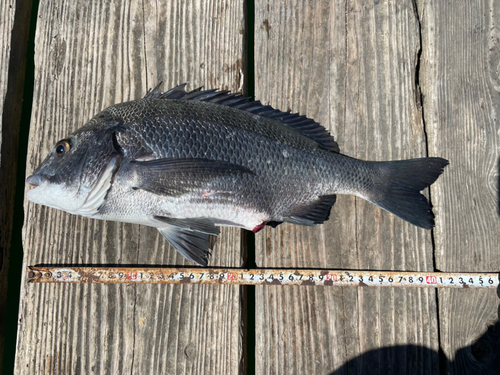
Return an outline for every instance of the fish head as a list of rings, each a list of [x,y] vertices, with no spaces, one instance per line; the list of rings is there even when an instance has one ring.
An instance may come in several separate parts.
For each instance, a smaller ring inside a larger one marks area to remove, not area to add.
[[[114,174],[118,167],[122,156],[116,140],[116,133],[108,127],[96,126],[95,120],[91,120],[88,124],[69,136],[57,142],[52,148],[49,154],[33,173],[25,182],[32,187],[27,194],[27,198],[33,202],[72,213],[87,216],[91,216],[96,213],[105,201],[106,195],[112,184]]]

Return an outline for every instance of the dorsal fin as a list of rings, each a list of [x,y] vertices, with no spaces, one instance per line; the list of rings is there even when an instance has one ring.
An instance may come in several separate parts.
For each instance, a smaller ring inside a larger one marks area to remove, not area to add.
[[[322,126],[313,120],[301,115],[297,113],[285,112],[275,109],[268,105],[264,105],[259,101],[252,101],[238,93],[230,93],[224,90],[220,91],[216,89],[204,90],[201,87],[188,92],[185,89],[186,83],[182,84],[171,89],[163,94],[159,89],[162,83],[161,81],[154,89],[148,91],[144,98],[151,99],[173,99],[192,100],[209,102],[231,107],[246,111],[251,113],[257,115],[275,120],[293,128],[309,138],[315,141],[324,149],[338,153],[339,149],[338,145],[328,131]]]

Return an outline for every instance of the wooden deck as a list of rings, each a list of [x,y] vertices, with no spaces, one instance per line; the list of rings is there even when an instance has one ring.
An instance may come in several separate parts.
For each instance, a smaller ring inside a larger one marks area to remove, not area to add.
[[[255,260],[247,258],[248,235],[237,228],[223,229],[213,252],[211,266],[239,267],[254,263],[259,267],[337,268],[341,269],[492,272],[500,272],[500,128],[497,117],[500,112],[500,2],[383,1],[247,1],[199,0],[158,3],[131,1],[107,2],[67,2],[56,0],[39,4],[35,42],[35,79],[26,171],[30,175],[56,141],[78,128],[100,110],[115,103],[139,98],[160,80],[166,89],[179,83],[238,91],[254,88],[255,98],[279,108],[308,115],[327,127],[337,139],[342,153],[362,159],[387,160],[440,155],[451,162],[429,194],[436,214],[436,228],[430,232],[412,226],[362,200],[340,195],[328,222],[313,229],[285,224],[275,229],[267,228],[255,236]],[[489,374],[500,373],[500,333],[498,291],[327,287],[257,287],[178,285],[37,285],[21,284],[15,374]],[[25,201],[23,280],[29,264],[189,265],[153,228],[81,218]],[[8,219],[0,224],[10,231]],[[2,78],[7,65],[2,62]],[[4,163],[3,138],[1,159]]]
[[[3,199],[0,200],[0,308],[0,351],[3,353],[4,347],[5,325],[5,317],[7,294],[8,270],[8,261],[11,239],[14,205],[15,178],[6,179],[10,167],[10,172],[14,169],[16,164],[5,167],[6,155],[4,148],[6,144],[6,134],[8,125],[4,118],[7,108],[5,105],[5,100],[7,96],[8,83],[9,63],[11,51],[11,38],[15,12],[13,10],[9,12],[9,6],[13,5],[3,1],[0,7],[0,30],[1,34],[0,41],[0,113],[2,117],[0,129],[0,164],[1,162],[0,176],[1,180],[11,182],[5,186],[0,186],[0,193]],[[0,360],[0,369],[2,368],[3,362],[3,354]]]
[[[6,0],[0,3],[0,155],[0,304],[0,372],[3,367],[4,342],[6,334],[14,339],[16,319],[18,300],[18,290],[21,271],[18,262],[22,256],[22,249],[20,235],[22,224],[22,210],[19,206],[19,212],[15,213],[15,197],[19,203],[24,188],[16,190],[16,179],[18,175],[18,151],[20,144],[24,145],[19,136],[22,119],[29,122],[29,116],[23,116],[23,100],[26,66],[26,51],[28,47],[28,38],[30,22],[31,3]],[[8,298],[9,268],[12,257],[17,268],[11,277],[10,292],[11,298]],[[11,348],[15,345],[13,340],[7,343],[5,354],[13,356],[15,352]],[[11,327],[6,326],[6,316],[12,319]]]

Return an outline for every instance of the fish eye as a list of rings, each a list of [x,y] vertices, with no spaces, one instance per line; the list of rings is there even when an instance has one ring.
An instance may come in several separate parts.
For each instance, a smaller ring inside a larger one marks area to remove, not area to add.
[[[62,156],[66,153],[71,149],[71,146],[68,140],[60,140],[56,145],[54,151],[57,156]]]

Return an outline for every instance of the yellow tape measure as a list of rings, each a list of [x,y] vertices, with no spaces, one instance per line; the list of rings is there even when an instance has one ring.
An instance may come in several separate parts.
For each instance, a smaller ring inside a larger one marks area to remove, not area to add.
[[[463,288],[496,288],[499,284],[499,273],[468,273],[361,271],[307,269],[238,269],[216,268],[154,268],[130,267],[126,268],[116,267],[47,267],[33,266],[28,268],[28,282],[33,283],[113,283],[136,284],[218,284],[241,285],[288,285],[389,287]]]

